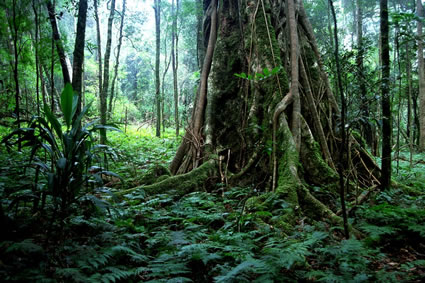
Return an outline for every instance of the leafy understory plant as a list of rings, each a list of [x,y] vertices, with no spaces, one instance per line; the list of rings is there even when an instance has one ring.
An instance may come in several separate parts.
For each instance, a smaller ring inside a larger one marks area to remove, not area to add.
[[[74,92],[70,83],[67,83],[61,95],[60,107],[63,116],[64,124],[59,119],[46,105],[44,109],[44,116],[33,116],[28,122],[28,127],[17,129],[3,139],[4,144],[9,148],[15,144],[21,143],[25,147],[31,147],[29,162],[35,170],[35,185],[32,192],[32,196],[34,205],[33,210],[43,210],[47,197],[51,197],[55,212],[59,209],[62,219],[69,215],[71,206],[84,196],[94,192],[94,186],[89,186],[89,179],[102,179],[98,176],[109,175],[118,176],[110,171],[98,170],[96,174],[90,174],[90,166],[97,156],[93,152],[93,148],[100,148],[95,145],[95,139],[93,133],[101,129],[119,130],[115,127],[97,124],[96,120],[82,126],[82,121],[90,108],[90,104],[83,108],[81,113],[77,113],[78,96]],[[93,201],[96,205],[100,202]],[[41,198],[41,209],[39,206]]]
[[[264,68],[262,72],[251,74],[247,74],[243,72],[241,73],[236,73],[234,74],[236,77],[252,81],[260,81],[266,79],[270,77],[278,74],[283,68],[281,65],[270,70],[268,68]]]

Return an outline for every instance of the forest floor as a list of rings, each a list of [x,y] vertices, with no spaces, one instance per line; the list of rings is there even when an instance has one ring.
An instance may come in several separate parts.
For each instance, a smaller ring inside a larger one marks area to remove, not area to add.
[[[8,152],[0,146],[0,184],[1,204],[7,218],[6,229],[1,238],[0,249],[0,279],[13,282],[244,282],[424,282],[425,273],[425,155],[414,154],[414,168],[409,168],[408,153],[402,153],[397,174],[394,161],[394,180],[423,193],[410,195],[400,188],[373,192],[367,201],[353,210],[349,217],[350,223],[365,235],[362,239],[343,239],[341,227],[332,226],[327,222],[301,218],[292,233],[288,234],[267,223],[288,207],[284,200],[275,199],[272,211],[246,211],[245,203],[248,198],[262,193],[250,187],[228,187],[220,183],[208,191],[194,192],[179,199],[170,194],[146,195],[142,188],[118,199],[113,193],[140,185],[143,175],[158,164],[167,165],[171,160],[180,142],[171,129],[166,131],[163,138],[156,138],[153,131],[143,128],[130,127],[126,134],[114,133],[109,135],[111,145],[107,170],[122,177],[107,176],[104,184],[112,193],[100,193],[81,202],[76,212],[60,223],[50,222],[46,216],[31,213],[30,204],[24,197],[35,180],[32,170],[23,171],[28,158],[26,153]],[[338,207],[338,197],[327,196]],[[328,194],[316,186],[315,194]],[[5,130],[0,129],[0,139]]]

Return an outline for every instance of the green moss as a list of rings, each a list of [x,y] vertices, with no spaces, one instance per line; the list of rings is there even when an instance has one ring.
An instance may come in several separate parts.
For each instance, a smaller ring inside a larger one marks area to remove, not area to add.
[[[157,182],[161,182],[165,180],[166,179],[170,178],[172,176],[167,175],[164,175],[160,176],[157,180]]]
[[[158,178],[162,176],[170,176],[171,174],[169,170],[166,166],[160,164],[156,164],[147,170],[147,172],[139,179],[138,184],[148,185],[152,184],[158,181]]]
[[[278,67],[283,66],[280,54],[280,49],[277,41],[274,35],[275,33],[272,25],[268,23],[268,29],[270,33],[270,38],[268,33],[265,20],[263,14],[258,14],[256,18],[255,23],[256,46],[260,55],[261,62],[265,65],[261,67],[266,68],[268,64],[274,67]],[[266,111],[270,106],[273,110],[275,106],[287,94],[289,85],[287,75],[284,69],[282,68],[278,75],[279,82],[282,93],[280,93],[279,86],[274,76],[259,82],[261,92],[263,92],[266,98],[264,105]],[[270,19],[268,17],[266,22],[270,23]]]
[[[304,120],[303,125],[302,137],[301,152],[301,159],[305,170],[304,175],[307,182],[314,185],[320,185],[321,187],[325,187],[332,193],[336,195],[338,187],[338,180],[339,180],[337,172],[330,167],[323,158],[321,152],[319,143],[313,140],[309,133],[306,122]]]
[[[352,131],[351,133],[355,140],[359,143],[362,148],[366,148],[367,145],[365,140],[362,136],[358,131]]]
[[[150,195],[154,194],[165,193],[171,193],[178,197],[179,197],[203,187],[207,179],[211,176],[216,174],[216,162],[212,159],[207,162],[203,163],[201,166],[195,169],[188,173],[179,175],[173,176],[154,184],[146,186],[141,186],[119,192],[118,195],[123,195],[131,193],[137,190],[144,190],[146,194]]]

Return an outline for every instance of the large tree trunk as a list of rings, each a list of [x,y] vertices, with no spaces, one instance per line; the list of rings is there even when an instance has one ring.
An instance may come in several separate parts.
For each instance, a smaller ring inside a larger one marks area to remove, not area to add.
[[[208,47],[203,64],[201,79],[191,123],[187,129],[182,142],[170,166],[171,173],[179,175],[167,178],[164,190],[179,186],[180,174],[196,176],[206,163],[209,169],[204,184],[217,181],[233,185],[253,185],[255,189],[269,193],[247,202],[251,208],[260,202],[264,204],[270,194],[279,196],[289,204],[288,213],[278,217],[280,225],[295,225],[295,216],[302,212],[318,218],[326,217],[339,224],[343,221],[329,209],[326,202],[316,198],[310,189],[317,185],[338,197],[338,176],[334,165],[345,161],[352,155],[351,171],[356,171],[362,187],[372,186],[378,182],[380,171],[370,156],[352,136],[346,136],[350,151],[340,156],[341,126],[339,108],[334,97],[321,60],[311,27],[301,1],[261,0],[247,2],[234,0],[220,2],[218,9],[217,0],[211,0],[204,9],[207,26]],[[194,189],[199,188],[199,181],[185,185]],[[295,92],[299,92],[299,112],[296,103]],[[155,186],[155,192],[161,189],[161,182]],[[299,126],[291,127],[298,118]],[[211,173],[211,166],[215,166],[215,175]],[[297,87],[298,75],[301,81]],[[344,178],[348,175],[344,170]]]

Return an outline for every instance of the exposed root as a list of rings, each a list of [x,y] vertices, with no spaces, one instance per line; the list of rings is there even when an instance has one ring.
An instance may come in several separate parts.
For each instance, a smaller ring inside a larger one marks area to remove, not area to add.
[[[303,202],[302,204],[304,212],[314,219],[327,219],[334,225],[343,227],[343,219],[336,214],[325,205],[314,197],[304,186],[298,188],[299,197]],[[350,233],[354,234],[358,238],[364,237],[362,233],[350,225],[348,226]]]
[[[135,191],[142,190],[149,195],[163,193],[171,193],[177,197],[180,197],[204,187],[204,185],[207,179],[217,174],[217,165],[215,159],[211,159],[204,163],[199,167],[194,169],[189,173],[173,176],[154,184],[145,186],[140,186],[119,192],[118,195],[121,196],[131,193]]]

